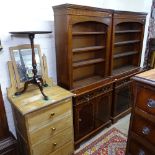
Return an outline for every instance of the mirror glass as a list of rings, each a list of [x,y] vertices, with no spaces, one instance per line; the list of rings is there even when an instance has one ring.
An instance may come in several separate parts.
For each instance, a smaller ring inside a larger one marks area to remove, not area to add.
[[[17,68],[18,73],[20,77],[20,81],[23,82],[24,82],[32,78],[33,77],[32,66],[32,50],[30,49],[23,49],[19,50],[13,50],[13,53]],[[37,74],[40,75],[41,75],[41,67],[39,55],[38,50],[37,48],[33,49],[35,50],[35,57],[37,65],[37,72],[38,70]]]
[[[13,66],[14,68],[17,81],[19,84],[23,83],[31,79],[32,79],[33,75],[32,69],[32,50],[30,45],[18,45],[20,46],[10,47],[10,50],[11,58],[13,62]],[[42,68],[41,53],[40,46],[38,45],[34,45],[35,57],[35,58],[37,65],[37,75],[40,76],[42,75]]]

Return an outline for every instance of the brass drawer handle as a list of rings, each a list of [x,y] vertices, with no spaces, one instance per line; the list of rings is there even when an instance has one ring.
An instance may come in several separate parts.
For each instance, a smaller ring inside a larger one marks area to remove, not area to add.
[[[53,146],[57,146],[57,143],[53,143]]]
[[[144,128],[143,126],[142,132],[144,135],[148,135],[150,133],[150,129],[149,128],[145,126]]]
[[[155,108],[155,100],[151,99],[148,99],[147,106],[150,108]]]
[[[52,129],[51,127],[52,131],[55,131],[57,129],[53,127]]]
[[[145,155],[145,152],[141,149],[140,148],[138,155]]]
[[[52,117],[56,114],[54,112],[50,114],[50,117]]]

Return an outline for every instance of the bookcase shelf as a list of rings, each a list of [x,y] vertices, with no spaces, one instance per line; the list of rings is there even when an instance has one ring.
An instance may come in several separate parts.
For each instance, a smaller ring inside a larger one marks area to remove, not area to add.
[[[114,43],[115,46],[125,45],[126,44],[130,44],[139,43],[141,41],[139,40],[130,40],[126,41],[123,41]]]
[[[114,57],[112,58],[117,58],[124,57],[132,55],[138,54],[138,51],[128,51],[130,52],[126,52],[120,53],[118,51],[118,54],[114,54]]]
[[[74,81],[73,84],[73,88],[75,89],[80,87],[84,85],[89,85],[98,81],[104,80],[103,79],[103,77],[101,76],[96,76],[98,75],[95,76],[91,75],[91,77],[87,77],[79,80]]]
[[[73,32],[72,35],[101,35],[106,34],[106,32]]]
[[[75,53],[87,51],[91,51],[103,49],[106,47],[104,46],[92,46],[88,47],[76,48],[72,50],[74,54]]]
[[[115,30],[115,34],[126,33],[137,33],[142,31],[140,30],[117,30],[116,32]]]
[[[121,74],[125,72],[129,72],[127,71],[131,70],[129,71],[134,70],[138,68],[139,68],[139,67],[131,65],[126,65],[128,66],[122,66],[124,67],[117,68],[113,70],[112,75],[117,75]]]
[[[75,68],[84,66],[93,64],[98,63],[105,61],[104,59],[100,58],[96,59],[93,59],[81,61],[75,62],[73,62],[73,67]]]

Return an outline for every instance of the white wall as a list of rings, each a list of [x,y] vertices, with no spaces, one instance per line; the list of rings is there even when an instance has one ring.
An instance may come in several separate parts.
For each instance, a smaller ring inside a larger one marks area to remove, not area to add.
[[[0,54],[0,81],[4,98],[6,111],[10,129],[15,134],[14,126],[10,104],[7,99],[6,89],[10,84],[9,74],[8,71],[7,62],[10,58],[8,47],[22,44],[29,43],[29,39],[25,37],[11,37],[8,32],[12,31],[31,30],[50,30],[54,31],[53,20],[54,20],[52,6],[65,3],[69,3],[76,4],[85,5],[104,8],[111,9],[130,11],[146,12],[148,13],[146,25],[146,32],[147,34],[149,16],[152,0],[94,0],[81,0],[77,1],[73,0],[46,0],[42,1],[36,0],[16,0],[12,1],[8,0],[4,0],[6,1],[1,2],[0,9],[0,16],[1,22],[0,33],[0,37],[2,40],[3,50]],[[46,35],[37,35],[34,42],[40,44],[42,51],[47,57],[49,71],[49,75],[56,81],[56,68],[55,51],[54,34],[50,34]],[[144,40],[143,52],[142,57],[142,63],[143,63],[146,40],[147,35],[145,35]]]

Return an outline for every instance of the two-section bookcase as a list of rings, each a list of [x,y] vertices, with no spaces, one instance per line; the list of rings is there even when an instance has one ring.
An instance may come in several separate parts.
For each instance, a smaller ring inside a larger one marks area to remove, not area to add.
[[[141,57],[143,39],[146,14],[142,13],[129,12],[123,11],[114,11],[113,16],[113,28],[111,41],[112,41],[111,59],[112,61],[110,62],[111,68],[111,75],[115,78],[113,94],[112,115],[112,119],[114,123],[119,118],[125,115],[130,112],[132,103],[132,94],[131,87],[132,83],[130,79],[130,77],[140,71],[139,69]],[[125,75],[122,74],[124,73]]]
[[[141,56],[141,52],[146,13],[136,13],[110,10],[69,4],[63,4],[65,5],[53,6],[54,12],[55,33],[57,68],[57,75],[58,85],[59,85],[71,91],[76,94],[73,100],[74,126],[75,143],[76,147],[79,143],[92,135],[102,128],[111,124],[129,112],[131,108],[131,84],[130,77],[138,72],[140,68],[139,65]]]

